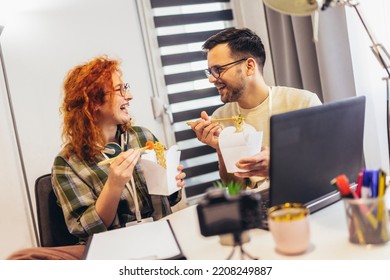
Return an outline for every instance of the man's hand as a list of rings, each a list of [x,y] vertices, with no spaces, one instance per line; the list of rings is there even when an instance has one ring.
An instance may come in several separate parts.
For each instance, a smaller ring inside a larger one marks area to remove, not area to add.
[[[246,172],[240,172],[234,173],[234,175],[240,178],[245,178],[253,176],[269,177],[269,167],[270,151],[268,147],[263,147],[261,151],[252,157],[244,158],[240,159],[236,164],[237,167],[241,169],[246,170]]]
[[[209,118],[209,117],[205,111],[201,111],[201,119],[197,120],[193,123],[191,125],[192,130],[194,131],[198,140],[205,144],[206,144],[215,149],[218,149],[218,137],[221,130],[221,128],[218,122],[211,122]]]

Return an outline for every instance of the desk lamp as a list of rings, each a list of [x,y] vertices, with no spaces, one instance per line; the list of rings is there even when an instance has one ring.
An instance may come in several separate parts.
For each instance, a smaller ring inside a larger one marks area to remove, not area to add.
[[[304,16],[313,15],[313,24],[314,40],[317,41],[318,13],[319,10],[323,11],[330,7],[337,6],[345,6],[352,7],[356,12],[372,43],[371,49],[379,62],[386,72],[388,76],[383,78],[386,82],[387,104],[386,102],[387,122],[387,136],[389,159],[390,161],[390,145],[389,102],[389,98],[390,62],[390,55],[382,44],[376,43],[366,24],[358,7],[359,2],[351,0],[274,0],[263,0],[264,4],[275,11],[292,16]]]

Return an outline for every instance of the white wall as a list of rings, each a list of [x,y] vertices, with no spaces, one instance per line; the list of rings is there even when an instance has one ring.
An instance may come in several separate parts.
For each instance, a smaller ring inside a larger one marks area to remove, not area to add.
[[[270,46],[269,42],[268,33],[265,15],[264,6],[262,0],[231,0],[233,6],[235,10],[234,17],[237,23],[237,27],[246,27],[256,32],[256,33],[262,40],[267,55],[263,73],[264,79],[268,85],[275,85],[274,72],[272,63]]]
[[[159,122],[154,120],[150,101],[152,93],[146,61],[142,36],[140,29],[135,1],[121,0],[58,0],[54,1],[0,0],[0,25],[6,26],[0,38],[16,117],[27,174],[29,187],[34,198],[33,190],[35,179],[42,174],[49,173],[54,158],[60,148],[61,118],[59,111],[61,100],[61,88],[63,80],[68,70],[75,65],[84,62],[97,55],[104,54],[123,60],[122,69],[124,73],[124,80],[130,83],[134,98],[130,105],[136,124],[145,126],[151,129],[160,140],[165,138]],[[0,258],[3,258],[16,249],[35,245],[35,238],[33,233],[18,155],[2,74],[0,80],[0,143],[2,148],[0,192]]]
[[[28,203],[23,182],[23,177],[18,159],[18,153],[15,141],[15,135],[13,131],[11,115],[9,110],[3,74],[0,66],[0,146],[3,147],[2,152],[2,160],[0,160],[0,191],[2,195],[0,195],[0,258],[9,251],[14,249],[17,243],[12,242],[18,242],[21,246],[26,245],[30,245],[33,240],[32,235],[32,229],[29,217],[29,211],[27,207]]]

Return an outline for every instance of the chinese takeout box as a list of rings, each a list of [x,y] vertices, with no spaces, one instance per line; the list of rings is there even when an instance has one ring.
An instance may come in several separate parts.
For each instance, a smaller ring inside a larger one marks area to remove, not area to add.
[[[154,150],[148,150],[144,152],[141,156],[141,164],[146,181],[148,189],[149,194],[154,195],[159,195],[168,196],[180,190],[180,188],[176,186],[178,181],[175,178],[179,172],[177,168],[180,163],[180,156],[181,152],[176,144],[174,145],[164,152],[165,162],[166,168],[159,164]]]

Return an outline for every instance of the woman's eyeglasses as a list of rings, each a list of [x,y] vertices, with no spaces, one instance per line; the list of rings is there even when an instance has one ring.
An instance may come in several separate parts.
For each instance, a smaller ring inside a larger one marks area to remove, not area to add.
[[[125,97],[128,92],[130,88],[130,85],[128,83],[124,83],[120,85],[120,88],[113,89],[115,90],[113,91],[119,92],[122,97]]]
[[[244,61],[248,58],[242,58],[242,59],[235,61],[232,62],[224,65],[218,66],[212,66],[211,68],[205,69],[205,73],[207,77],[208,78],[211,74],[214,78],[218,79],[220,77],[221,73],[227,66],[239,63]]]

